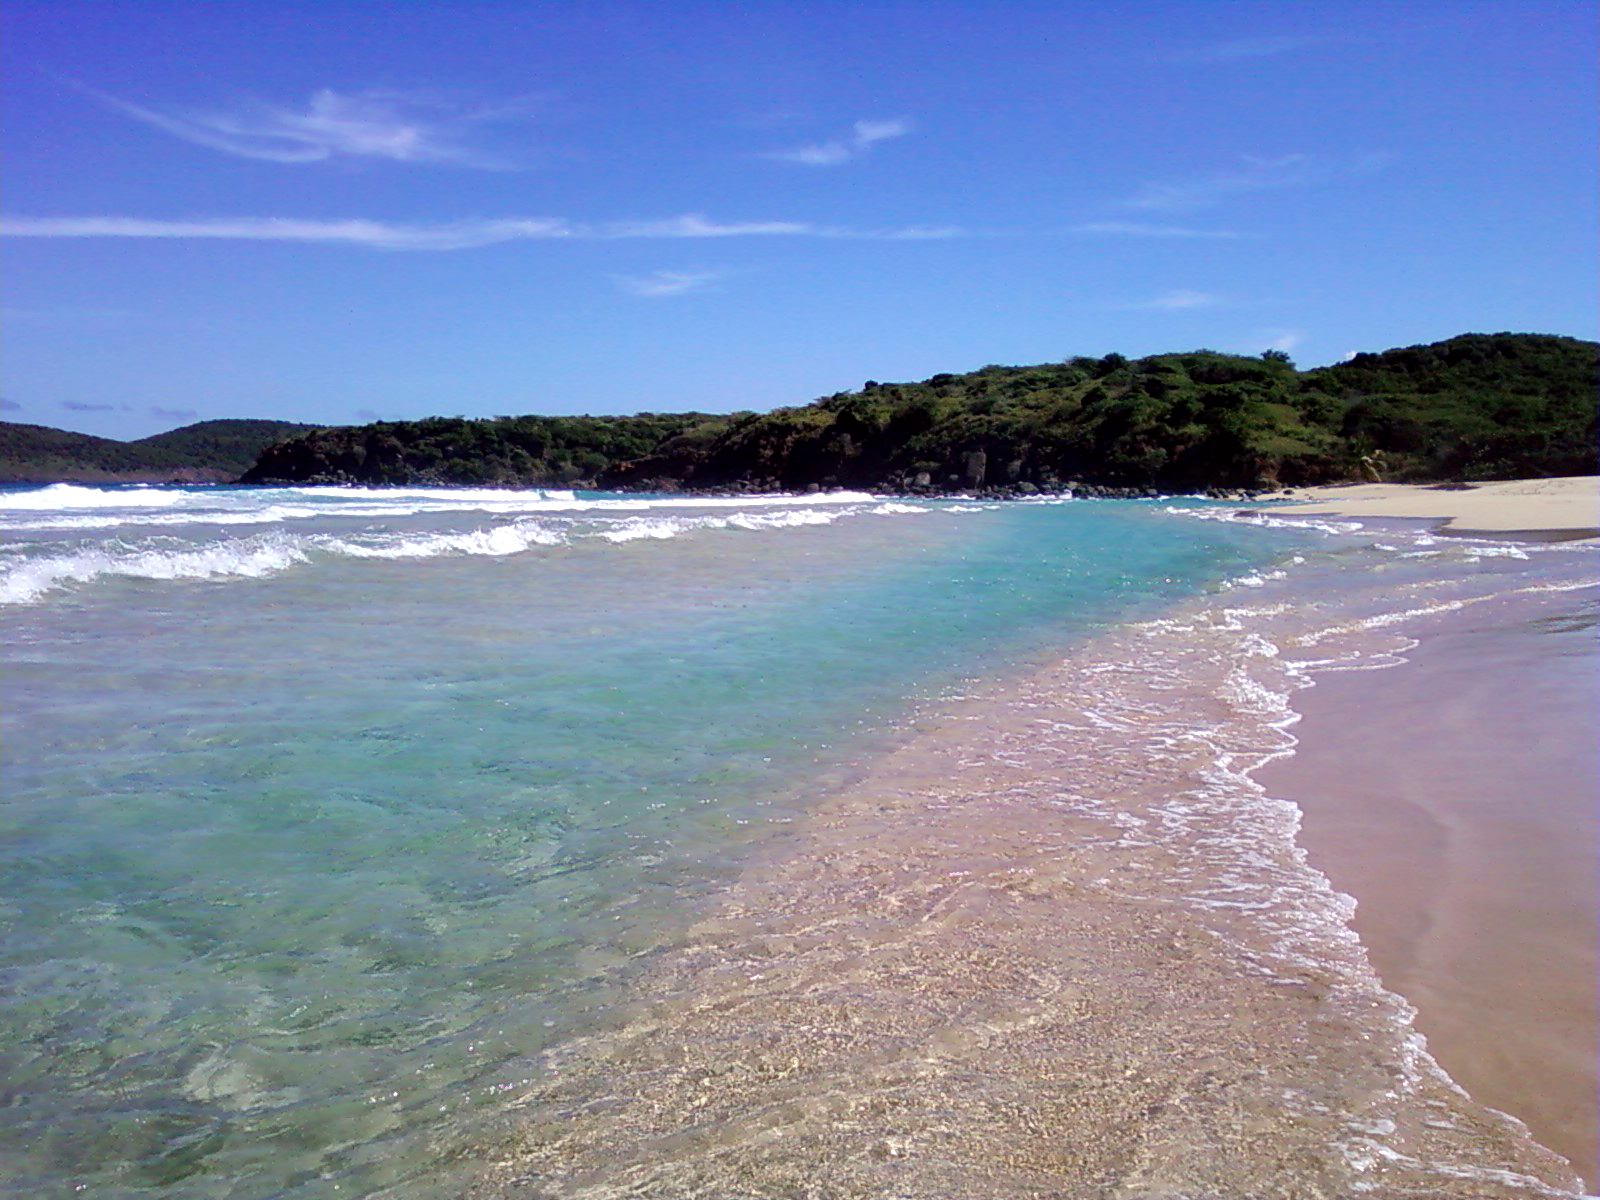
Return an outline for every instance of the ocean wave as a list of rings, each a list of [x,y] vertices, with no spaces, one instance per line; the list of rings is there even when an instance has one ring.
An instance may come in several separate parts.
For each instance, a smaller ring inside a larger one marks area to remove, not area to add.
[[[105,508],[162,508],[181,503],[187,494],[179,491],[137,487],[102,488],[66,483],[54,483],[40,488],[23,491],[0,492],[0,512],[53,512]]]
[[[391,559],[428,558],[454,554],[497,557],[521,553],[537,546],[552,546],[565,544],[567,540],[562,534],[531,524],[518,523],[465,532],[414,536],[393,536],[360,540],[325,538],[316,540],[319,549],[351,557]]]
[[[737,528],[751,531],[808,526],[830,525],[846,513],[840,512],[793,511],[780,513],[756,514],[742,513],[731,516],[685,517],[650,517],[630,520],[612,528],[598,530],[597,536],[607,541],[618,543],[644,539],[665,540],[698,530]]]
[[[564,535],[532,524],[511,524],[461,532],[428,534],[373,533],[343,537],[328,535],[297,535],[273,532],[200,544],[184,543],[174,538],[152,538],[133,543],[117,538],[89,546],[75,545],[65,551],[16,559],[0,566],[0,604],[30,603],[57,589],[115,577],[158,581],[260,579],[311,561],[315,556],[394,560],[431,558],[450,555],[502,557],[566,542]]]
[[[355,487],[292,486],[268,491],[282,491],[321,501],[342,502],[350,499],[377,500],[387,503],[409,500],[454,504],[469,501],[473,503],[522,503],[543,501],[568,502],[575,500],[577,494],[569,489],[510,489],[431,487]]]
[[[526,518],[481,528],[444,531],[404,531],[373,529],[347,533],[292,533],[281,529],[200,543],[165,534],[135,539],[113,537],[101,541],[7,546],[0,558],[0,604],[31,603],[56,590],[112,577],[158,580],[262,578],[321,557],[334,558],[401,560],[448,556],[503,557],[591,538],[616,543],[648,539],[662,540],[704,530],[772,531],[829,525],[845,517],[863,515],[894,516],[929,513],[933,508],[869,500],[826,509],[801,504],[752,511],[706,514],[612,516],[608,513],[576,512],[547,518],[545,523]]]
[[[933,512],[934,509],[890,501],[884,501],[863,506],[858,504],[829,511],[819,511],[813,508],[797,508],[774,512],[742,512],[729,516],[654,516],[632,519],[616,526],[599,530],[595,535],[614,544],[645,539],[663,540],[702,530],[734,529],[760,531],[829,525],[844,518],[864,515],[885,516],[917,515]]]
[[[326,511],[306,506],[275,504],[252,509],[187,509],[177,505],[144,509],[136,507],[117,510],[95,509],[91,506],[80,512],[39,512],[15,517],[0,509],[0,529],[10,532],[80,530],[104,530],[128,527],[167,528],[200,524],[221,526],[268,525],[326,515]],[[350,513],[344,515],[386,515],[379,510],[370,514]]]
[[[1468,551],[1468,560],[1499,557],[1526,560],[1530,557],[1525,549],[1515,546],[1504,544],[1478,544],[1471,545]]]
[[[302,487],[281,489],[302,502],[313,502],[328,512],[378,511],[387,516],[424,512],[461,512],[465,511],[545,513],[626,512],[666,509],[713,509],[818,507],[869,502],[876,498],[865,492],[822,492],[811,494],[772,494],[732,496],[585,494],[559,489],[377,488],[322,488]]]
[[[1351,520],[1332,520],[1310,516],[1290,517],[1275,516],[1262,511],[1227,508],[1206,508],[1169,505],[1162,510],[1170,514],[1196,519],[1259,527],[1317,531],[1331,536],[1357,532],[1364,528],[1362,522]]]
[[[308,560],[307,547],[296,539],[273,535],[189,547],[131,545],[116,539],[52,556],[28,559],[5,570],[0,577],[0,604],[30,603],[57,589],[109,577],[161,580],[244,578],[263,578]]]
[[[31,530],[110,529],[133,526],[166,527],[185,525],[264,525],[315,518],[390,518],[477,512],[503,516],[572,515],[691,510],[824,510],[873,502],[876,498],[862,491],[744,496],[668,496],[580,494],[568,489],[525,489],[321,487],[247,488],[98,488],[65,483],[22,491],[0,492],[0,530],[19,532]]]

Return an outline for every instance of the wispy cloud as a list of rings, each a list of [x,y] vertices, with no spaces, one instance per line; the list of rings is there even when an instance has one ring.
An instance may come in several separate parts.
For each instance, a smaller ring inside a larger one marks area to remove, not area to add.
[[[1166,292],[1137,306],[1148,309],[1173,311],[1215,307],[1224,303],[1223,299],[1215,294],[1195,290],[1177,289]]]
[[[907,118],[879,120],[859,120],[854,123],[849,134],[840,138],[781,151],[770,152],[765,156],[775,160],[811,166],[838,166],[865,155],[876,143],[904,136],[912,131],[913,125]]]
[[[0,397],[0,411],[20,411],[24,406],[7,398]]]
[[[572,227],[559,220],[521,219],[468,222],[427,226],[394,224],[361,219],[335,220],[253,217],[176,220],[94,216],[51,218],[0,218],[0,235],[26,237],[243,240],[358,244],[376,248],[450,250],[521,239],[572,237]]]
[[[1300,330],[1278,328],[1261,330],[1254,336],[1255,347],[1261,350],[1273,350],[1287,353],[1295,349],[1304,339],[1304,331]]]
[[[699,214],[686,214],[676,217],[615,222],[594,226],[579,226],[579,236],[610,238],[717,238],[759,236],[817,236],[822,230],[806,222],[777,221],[718,222]]]
[[[1330,39],[1319,36],[1297,35],[1269,35],[1220,41],[1172,52],[1163,57],[1170,62],[1232,62],[1249,59],[1268,58],[1326,44]]]
[[[574,222],[561,218],[503,218],[428,225],[391,223],[364,219],[327,220],[260,217],[214,218],[171,220],[107,216],[73,217],[0,217],[0,236],[57,238],[206,239],[337,244],[350,244],[389,250],[460,250],[516,241],[559,240],[686,239],[778,236],[878,240],[925,240],[960,236],[963,231],[954,227],[913,226],[883,229],[861,229],[787,221],[718,222],[697,213],[662,219],[593,223]]]
[[[1379,153],[1342,161],[1315,157],[1301,152],[1276,156],[1242,156],[1237,168],[1174,182],[1148,184],[1127,201],[1128,207],[1150,211],[1168,211],[1204,208],[1241,195],[1319,185],[1379,170],[1391,161],[1390,155]]]
[[[723,272],[699,270],[659,270],[644,276],[616,276],[617,284],[631,294],[645,298],[669,297],[706,289],[725,277]]]
[[[59,406],[68,411],[82,413],[116,411],[116,406],[111,404],[104,404],[69,401],[62,401]]]
[[[186,422],[193,421],[198,415],[197,410],[187,409],[171,409],[158,406],[151,406],[148,410],[149,415],[159,419]]]
[[[1237,195],[1302,186],[1312,181],[1314,177],[1311,160],[1304,154],[1293,154],[1274,158],[1245,157],[1240,168],[1177,182],[1145,185],[1128,203],[1133,208],[1158,211],[1191,209],[1205,207]]]
[[[1235,239],[1250,236],[1239,232],[1227,230],[1211,230],[1171,225],[1118,221],[1097,221],[1074,226],[1069,232],[1092,235],[1190,239]]]
[[[472,145],[475,127],[490,122],[525,118],[532,110],[525,101],[469,110],[436,97],[390,91],[341,92],[323,88],[312,95],[304,108],[287,108],[255,101],[232,111],[141,106],[90,88],[83,89],[110,108],[183,140],[239,157],[292,165],[340,159],[376,159],[413,164],[432,164],[501,169],[512,164]]]

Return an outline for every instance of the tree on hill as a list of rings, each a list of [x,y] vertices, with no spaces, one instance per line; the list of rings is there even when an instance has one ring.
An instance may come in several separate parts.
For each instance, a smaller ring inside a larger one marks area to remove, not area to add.
[[[1361,457],[1382,450],[1393,474],[1404,479],[1448,479],[1595,472],[1596,344],[1573,338],[1493,333],[1357,356],[1348,363],[1302,372],[1280,351],[1249,357],[1199,350],[1130,360],[1118,354],[1021,367],[991,365],[966,374],[940,373],[919,382],[868,381],[862,388],[759,414],[642,414],[632,417],[508,417],[479,421],[445,418],[313,431],[267,450],[244,478],[254,480],[593,486],[632,488],[955,488],[975,484],[1048,488],[1068,481],[1169,491],[1304,484],[1359,477]]]
[[[0,422],[0,482],[229,482],[249,467],[266,446],[315,428],[304,424],[277,421],[224,419],[197,423],[130,443],[34,425]]]
[[[644,414],[628,417],[501,417],[483,420],[453,417],[320,429],[267,448],[241,482],[355,482],[381,484],[422,483],[516,486],[567,486],[592,481],[616,462],[640,458],[672,439],[687,436],[710,423],[720,428],[729,419],[701,414]]]

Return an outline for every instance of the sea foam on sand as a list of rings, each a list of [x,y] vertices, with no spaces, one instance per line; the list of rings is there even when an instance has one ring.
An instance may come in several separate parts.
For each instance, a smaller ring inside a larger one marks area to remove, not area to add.
[[[1522,533],[1551,540],[1600,537],[1600,476],[1581,476],[1526,480],[1494,481],[1464,485],[1358,484],[1305,489],[1296,495],[1295,502],[1274,510],[1298,514],[1331,514],[1356,518],[1417,518],[1443,521],[1446,532]]]
[[[1594,597],[1579,594],[1511,597],[1411,626],[1419,642],[1395,670],[1328,674],[1295,701],[1303,716],[1296,753],[1264,767],[1257,778],[1274,794],[1294,800],[1305,813],[1301,837],[1313,863],[1358,901],[1353,923],[1385,984],[1414,1003],[1432,1055],[1476,1100],[1523,1118],[1539,1140],[1567,1156],[1593,1188],[1600,1180],[1596,1154],[1596,979],[1600,899],[1599,814],[1600,758]]]

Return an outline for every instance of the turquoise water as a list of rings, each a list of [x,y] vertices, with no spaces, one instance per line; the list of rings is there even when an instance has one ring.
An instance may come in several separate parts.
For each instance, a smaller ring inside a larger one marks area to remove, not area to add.
[[[0,492],[0,630],[4,636],[5,803],[0,808],[0,1075],[5,1081],[0,1176],[13,1193],[230,1197],[452,1194],[542,1049],[604,1024],[654,955],[671,948],[698,905],[900,735],[918,703],[1049,660],[1099,632],[1264,570],[1323,535],[1177,518],[1162,503],[901,504],[848,495],[779,501],[650,501],[565,494],[60,488]]]

